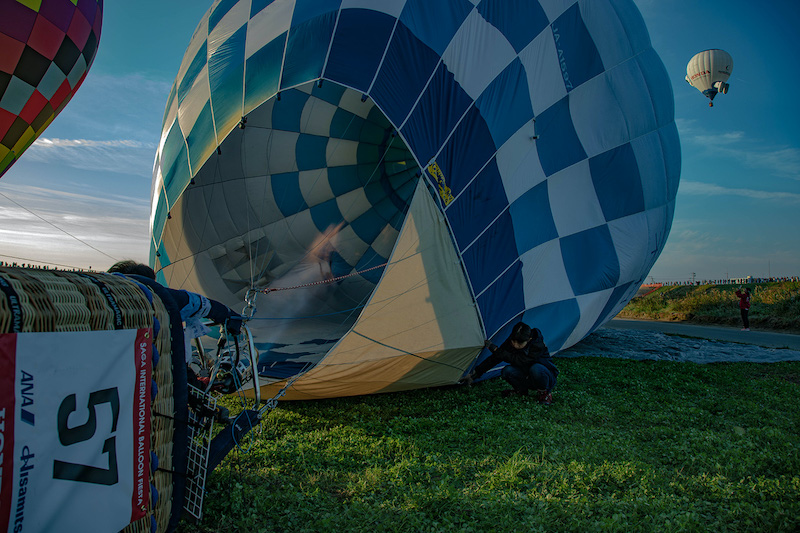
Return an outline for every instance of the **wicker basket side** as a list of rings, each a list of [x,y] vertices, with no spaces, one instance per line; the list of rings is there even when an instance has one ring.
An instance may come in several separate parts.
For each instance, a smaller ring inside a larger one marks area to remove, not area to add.
[[[124,531],[134,533],[151,533],[151,523],[155,521],[159,533],[167,530],[173,506],[173,477],[172,470],[174,427],[175,423],[173,417],[159,415],[174,413],[174,393],[169,313],[158,296],[128,278],[107,274],[39,270],[5,267],[0,267],[0,281],[8,290],[0,290],[0,333],[22,332],[82,331],[153,328],[158,331],[153,344],[158,360],[151,372],[157,393],[151,404],[151,450],[158,458],[159,471],[151,468],[150,481],[159,496],[155,502],[153,493],[147,514],[144,518],[127,526]],[[14,321],[14,311],[22,315],[21,320]],[[16,300],[11,303],[9,294]]]
[[[54,331],[54,316],[55,312],[43,286],[29,273],[34,271],[28,271],[18,268],[1,267],[0,273],[19,298],[19,303],[22,313],[22,326],[16,331],[23,332],[46,331]],[[15,330],[3,331],[10,332]]]

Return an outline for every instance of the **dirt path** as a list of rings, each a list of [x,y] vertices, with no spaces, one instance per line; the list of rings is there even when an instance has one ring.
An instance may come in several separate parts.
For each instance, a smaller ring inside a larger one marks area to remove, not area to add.
[[[743,332],[738,329],[715,326],[705,326],[668,322],[614,319],[577,344],[556,354],[559,357],[579,357],[583,356],[617,358],[639,360],[662,360],[680,362],[709,363],[732,362],[771,363],[786,361],[800,361],[800,335],[758,331]]]
[[[800,350],[800,335],[755,330],[747,331],[742,331],[738,328],[715,326],[696,325],[678,322],[666,322],[647,320],[613,319],[603,327],[608,328],[654,331],[671,335],[679,335],[689,337],[748,344],[772,348],[787,348],[793,350]]]

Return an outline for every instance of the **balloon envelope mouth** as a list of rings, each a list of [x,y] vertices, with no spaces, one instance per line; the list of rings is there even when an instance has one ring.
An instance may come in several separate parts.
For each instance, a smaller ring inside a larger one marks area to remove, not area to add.
[[[171,262],[162,269],[168,284],[201,293],[236,309],[242,309],[247,289],[280,289],[259,294],[250,326],[259,341],[260,370],[270,369],[273,375],[294,371],[318,360],[352,327],[379,280],[393,248],[420,175],[420,167],[395,128],[371,100],[362,100],[362,93],[325,80],[282,91],[255,109],[219,143],[219,149],[210,155],[171,210],[164,231],[164,245]]]

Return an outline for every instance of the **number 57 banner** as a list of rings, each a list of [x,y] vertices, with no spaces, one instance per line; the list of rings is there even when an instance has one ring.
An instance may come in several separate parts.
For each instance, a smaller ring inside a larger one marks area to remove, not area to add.
[[[9,532],[60,531],[118,531],[146,514],[149,500],[150,412],[152,329],[106,331],[0,334],[0,531],[5,524]]]

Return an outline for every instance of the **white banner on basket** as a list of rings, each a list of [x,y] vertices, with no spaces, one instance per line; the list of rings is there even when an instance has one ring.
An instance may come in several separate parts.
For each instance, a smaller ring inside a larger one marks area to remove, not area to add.
[[[9,532],[80,531],[115,532],[146,515],[149,499],[151,361],[152,357],[152,329],[0,334],[0,530],[5,523]]]

